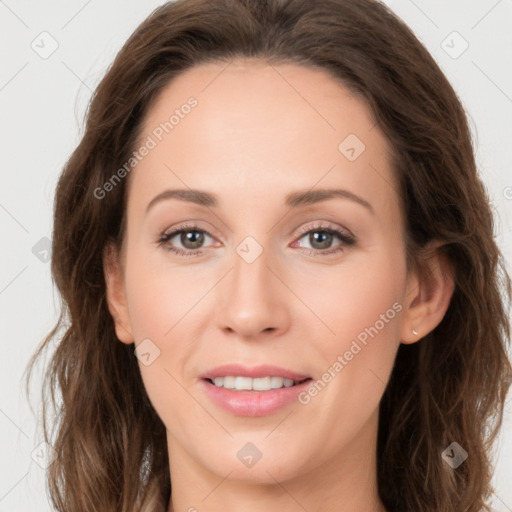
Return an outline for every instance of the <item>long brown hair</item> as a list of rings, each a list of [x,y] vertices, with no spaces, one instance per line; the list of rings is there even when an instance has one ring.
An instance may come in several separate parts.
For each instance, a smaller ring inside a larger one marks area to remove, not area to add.
[[[455,290],[448,311],[439,326],[417,343],[400,346],[392,374],[381,402],[378,444],[378,491],[388,511],[473,512],[490,509],[485,504],[491,492],[492,460],[489,452],[502,419],[505,396],[511,381],[511,367],[506,355],[510,329],[507,313],[511,295],[510,279],[493,236],[493,220],[486,191],[478,175],[466,116],[458,97],[434,60],[406,25],[389,8],[375,0],[181,0],[158,7],[128,39],[94,93],[89,106],[83,138],[67,162],[57,186],[55,202],[52,265],[53,278],[63,300],[59,322],[30,359],[30,371],[45,348],[58,341],[43,383],[43,423],[46,440],[53,445],[58,456],[46,473],[52,502],[59,512],[99,511],[164,511],[171,494],[165,427],[149,402],[133,352],[133,346],[118,342],[106,302],[102,255],[108,241],[121,242],[128,176],[99,200],[96,193],[132,154],[143,120],[158,93],[178,74],[200,62],[252,58],[319,67],[332,75],[366,102],[380,129],[389,139],[403,203],[407,230],[407,253],[414,262],[429,241],[439,240],[454,269]],[[455,440],[470,454],[465,463],[453,471],[441,458],[441,452]],[[57,417],[49,421],[48,389]]]

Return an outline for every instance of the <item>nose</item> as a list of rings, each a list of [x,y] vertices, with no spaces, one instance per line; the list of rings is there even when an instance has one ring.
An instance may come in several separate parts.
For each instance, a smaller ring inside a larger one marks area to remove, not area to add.
[[[242,251],[234,253],[232,269],[225,278],[218,291],[219,295],[217,317],[218,326],[227,333],[237,333],[242,339],[255,339],[270,336],[275,336],[283,332],[288,328],[290,317],[287,305],[292,296],[283,283],[283,278],[276,261],[271,258],[270,251],[264,249],[254,260]],[[256,250],[253,246],[249,250]]]

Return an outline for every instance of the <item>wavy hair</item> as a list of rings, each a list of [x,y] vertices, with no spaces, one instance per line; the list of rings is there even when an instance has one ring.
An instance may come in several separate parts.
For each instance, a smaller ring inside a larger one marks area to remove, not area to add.
[[[439,326],[415,344],[400,345],[390,380],[381,400],[377,449],[378,492],[388,512],[478,512],[490,509],[486,504],[492,491],[492,446],[502,422],[505,397],[512,378],[507,352],[511,326],[507,313],[511,296],[511,283],[493,233],[493,216],[486,191],[477,171],[467,118],[459,98],[433,58],[408,27],[387,7],[376,0],[180,0],[158,7],[129,37],[93,94],[88,107],[82,139],[66,163],[56,188],[51,271],[62,300],[59,321],[33,354],[28,367],[27,390],[35,361],[56,341],[51,360],[45,370],[42,393],[44,436],[58,453],[46,476],[52,504],[61,512],[103,512],[165,511],[171,492],[165,427],[147,397],[132,346],[118,342],[107,306],[102,254],[108,242],[122,243],[128,177],[120,182],[101,200],[94,194],[132,154],[145,116],[164,86],[185,70],[206,61],[230,63],[235,58],[263,58],[269,63],[291,63],[323,69],[364,101],[389,143],[406,221],[407,260],[423,266],[422,251],[433,239],[442,242],[441,250],[452,264],[455,287],[449,308]],[[441,452],[455,440],[470,454],[466,462],[454,471],[441,459]]]

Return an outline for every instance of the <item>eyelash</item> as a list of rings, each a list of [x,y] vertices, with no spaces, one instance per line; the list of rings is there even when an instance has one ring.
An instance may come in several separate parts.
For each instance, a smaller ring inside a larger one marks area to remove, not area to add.
[[[185,225],[177,228],[170,232],[163,231],[159,236],[157,243],[166,250],[181,256],[187,257],[199,255],[205,251],[202,249],[186,250],[170,246],[167,243],[178,234],[185,232],[196,231],[207,235],[213,238],[208,232],[195,225]],[[300,230],[299,240],[307,234],[311,232],[319,232],[337,236],[342,242],[348,246],[355,244],[356,238],[352,235],[331,226],[319,225],[305,228]],[[300,247],[301,251],[309,254],[326,256],[332,254],[344,251],[343,247],[339,247],[335,249],[319,250]]]

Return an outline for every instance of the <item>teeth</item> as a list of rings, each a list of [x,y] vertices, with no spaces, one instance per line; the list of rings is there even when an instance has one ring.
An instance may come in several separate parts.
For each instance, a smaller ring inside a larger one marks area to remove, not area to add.
[[[267,391],[284,387],[290,387],[295,384],[293,380],[280,377],[270,377],[254,378],[238,376],[227,376],[225,377],[216,377],[213,381],[215,386],[219,387],[223,387],[227,389],[231,389],[243,391],[244,390]]]

